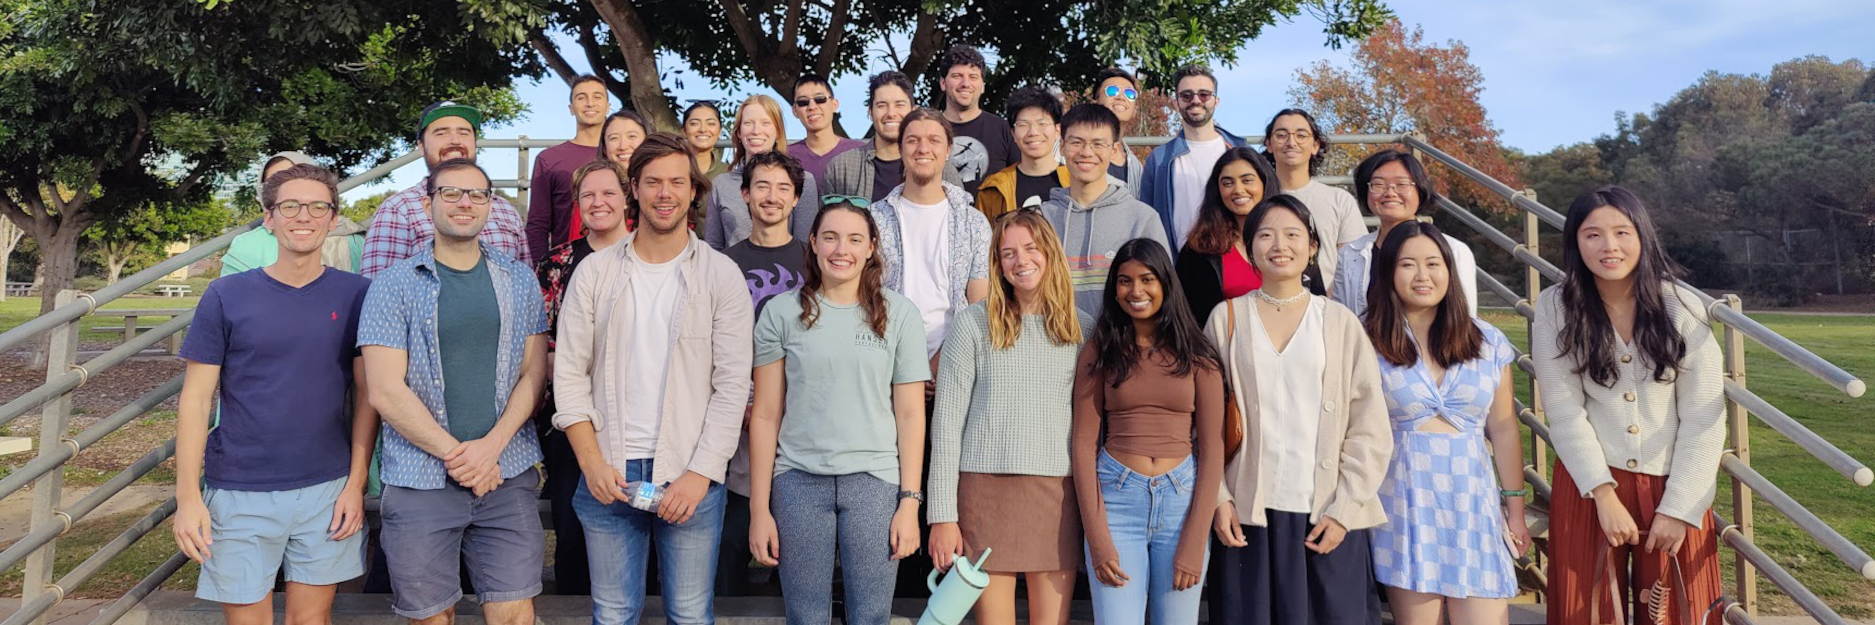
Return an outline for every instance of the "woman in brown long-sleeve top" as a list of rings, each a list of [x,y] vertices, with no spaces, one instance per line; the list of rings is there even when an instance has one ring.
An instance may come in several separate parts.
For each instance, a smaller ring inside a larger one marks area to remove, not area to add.
[[[1167,250],[1155,241],[1138,238],[1119,247],[1106,283],[1102,315],[1076,366],[1071,465],[1087,543],[1087,566],[1097,581],[1091,585],[1096,621],[1104,625],[1151,622],[1157,625],[1196,624],[1208,544],[1206,528],[1222,475],[1224,392],[1217,353],[1188,308]]]

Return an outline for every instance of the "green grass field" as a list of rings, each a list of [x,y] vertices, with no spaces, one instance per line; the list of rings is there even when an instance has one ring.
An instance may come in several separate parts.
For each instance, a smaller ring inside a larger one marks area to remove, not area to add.
[[[1747,386],[1841,449],[1865,463],[1875,462],[1875,396],[1853,399],[1796,368],[1758,344],[1747,340]],[[1753,467],[1865,551],[1875,548],[1875,492],[1855,485],[1753,417],[1749,439]],[[1875,583],[1864,579],[1760,498],[1754,507],[1756,543],[1845,618],[1875,617]],[[1860,317],[1753,314],[1753,318],[1866,381],[1875,376],[1875,317]],[[1487,313],[1484,317],[1504,331],[1519,346],[1526,346],[1527,324],[1514,313]],[[1764,613],[1797,613],[1797,608],[1761,576],[1759,586]],[[1732,509],[1730,479],[1721,479],[1715,510],[1727,519],[1737,519]],[[1720,551],[1728,563],[1726,594],[1731,595],[1730,549]],[[1526,388],[1519,370],[1519,394]]]
[[[183,309],[194,308],[203,289],[198,288],[194,291],[198,296],[184,297],[169,297],[134,295],[124,297],[106,304],[102,309],[109,310],[138,309]],[[40,308],[40,297],[11,297],[0,303],[0,331],[9,330],[38,316]],[[81,322],[81,327],[86,329],[80,340],[95,341],[121,340],[121,333],[92,332],[94,328],[115,326],[121,329],[124,319],[120,317],[86,317]],[[153,317],[139,320],[139,325],[145,327],[158,325],[170,319],[163,317]]]

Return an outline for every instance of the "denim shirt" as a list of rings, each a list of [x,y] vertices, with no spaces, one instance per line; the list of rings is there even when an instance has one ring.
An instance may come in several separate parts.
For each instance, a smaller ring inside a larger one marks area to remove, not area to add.
[[[449,427],[444,401],[444,383],[436,323],[440,282],[435,273],[434,246],[428,246],[381,272],[372,283],[363,306],[358,334],[358,346],[376,345],[405,351],[408,356],[406,382],[443,428]],[[491,397],[496,406],[505,407],[519,378],[527,337],[548,332],[540,291],[534,275],[525,264],[495,250],[485,242],[479,244],[493,281],[501,319],[501,334],[495,365],[497,382]],[[387,420],[381,428],[382,453],[381,477],[384,484],[407,488],[431,490],[444,488],[449,482],[444,462],[404,438]],[[515,477],[543,459],[534,427],[522,427],[516,432],[498,458],[503,479]]]

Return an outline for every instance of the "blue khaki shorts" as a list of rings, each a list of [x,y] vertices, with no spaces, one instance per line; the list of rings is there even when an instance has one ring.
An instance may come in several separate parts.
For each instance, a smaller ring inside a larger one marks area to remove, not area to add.
[[[531,469],[504,481],[497,489],[479,498],[452,480],[444,488],[427,490],[385,485],[381,496],[382,524],[381,539],[393,591],[393,612],[409,619],[426,619],[448,610],[462,598],[459,562],[464,559],[480,603],[513,601],[531,598],[541,593],[545,543],[538,510],[539,470]]]
[[[203,496],[211,521],[210,556],[200,569],[196,597],[225,604],[246,605],[268,598],[275,587],[277,573],[283,569],[288,582],[319,586],[335,584],[359,577],[364,573],[366,533],[362,530],[342,540],[333,540],[329,531],[334,515],[336,500],[346,483],[345,477],[311,486],[281,491],[247,491],[207,488]]]

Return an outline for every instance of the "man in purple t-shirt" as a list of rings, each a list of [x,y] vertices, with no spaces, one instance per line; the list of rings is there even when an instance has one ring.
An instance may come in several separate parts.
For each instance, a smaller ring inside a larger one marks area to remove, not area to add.
[[[602,78],[589,74],[574,78],[568,108],[577,123],[574,139],[543,150],[536,160],[530,180],[525,232],[530,259],[545,259],[551,249],[567,241],[579,238],[572,181],[573,173],[583,165],[599,158],[598,149],[605,119],[609,112],[609,95]]]
[[[832,94],[828,80],[824,76],[808,73],[797,80],[792,101],[792,113],[805,127],[807,136],[787,146],[788,154],[798,161],[802,170],[813,175],[816,180],[824,179],[827,165],[834,157],[846,151],[864,146],[866,142],[839,136],[832,128],[839,109],[839,102]],[[814,201],[818,206],[818,198],[808,198]]]
[[[314,164],[299,164],[273,175],[263,186],[262,199],[277,238],[278,258],[271,266],[218,278],[204,293],[180,354],[188,362],[178,411],[175,537],[183,553],[202,565],[196,596],[222,604],[228,623],[270,621],[276,571],[285,571],[289,613],[329,620],[336,584],[364,574],[364,493],[379,420],[364,395],[355,337],[369,279],[321,265],[323,241],[337,220],[337,176]],[[219,425],[210,431],[209,423],[218,385],[222,410]],[[348,391],[354,397],[354,412],[348,424],[344,410]]]

